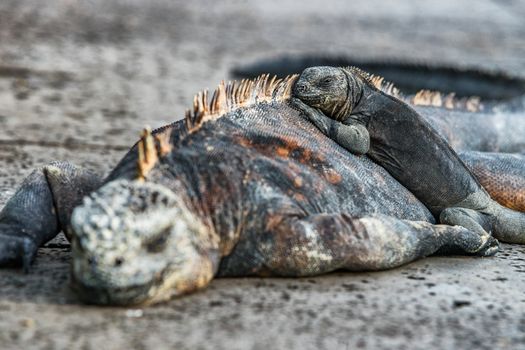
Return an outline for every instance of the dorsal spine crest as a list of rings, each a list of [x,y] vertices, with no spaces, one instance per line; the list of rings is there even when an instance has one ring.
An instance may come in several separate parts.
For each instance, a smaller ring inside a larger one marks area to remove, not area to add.
[[[426,106],[439,107],[447,109],[453,109],[474,112],[483,111],[483,106],[479,97],[475,96],[461,98],[457,98],[454,93],[450,93],[446,94],[438,91],[426,90],[420,90],[414,95],[407,95],[403,93],[391,82],[387,81],[382,77],[368,73],[354,66],[341,68],[348,72],[360,76],[366,83],[387,94],[397,98],[415,106]]]
[[[238,108],[250,106],[260,102],[281,101],[288,99],[291,94],[291,89],[297,78],[297,75],[288,76],[283,79],[279,79],[274,76],[270,78],[268,74],[260,76],[253,80],[244,79],[240,81],[230,81],[226,84],[223,80],[214,91],[210,99],[208,99],[208,91],[206,90],[195,95],[193,102],[193,108],[186,111],[185,121],[189,132],[193,132],[199,129],[205,122],[217,119],[225,114]]]

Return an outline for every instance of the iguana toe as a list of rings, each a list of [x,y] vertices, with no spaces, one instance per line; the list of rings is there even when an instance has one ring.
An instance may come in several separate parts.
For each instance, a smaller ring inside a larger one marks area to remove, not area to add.
[[[485,242],[479,249],[476,253],[476,255],[481,256],[486,256],[486,257],[495,255],[499,250],[500,248],[499,241],[495,238],[489,235]]]
[[[448,249],[444,250],[452,252],[456,251],[452,247],[458,248],[465,253],[480,256],[493,256],[499,249],[499,244],[498,240],[488,233],[478,233],[460,226],[454,226],[452,231],[450,231],[452,243],[451,245],[447,244],[448,248],[452,248],[452,250]]]
[[[0,267],[11,266],[22,266],[25,272],[28,272],[33,261],[38,247],[30,238],[26,236],[14,235],[1,229],[0,230]]]
[[[477,235],[479,234],[469,231],[470,235],[477,236],[472,239],[465,239],[465,251],[468,253],[479,256],[492,256],[496,254],[499,250],[499,244],[498,240],[489,234]]]

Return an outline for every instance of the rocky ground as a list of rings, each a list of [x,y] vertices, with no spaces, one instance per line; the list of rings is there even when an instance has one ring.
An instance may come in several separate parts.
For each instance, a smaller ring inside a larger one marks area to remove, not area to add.
[[[410,1],[394,2],[371,0],[318,2],[314,1],[231,1],[226,4],[214,1],[115,1],[91,0],[33,1],[3,0],[0,4],[0,205],[4,204],[29,170],[52,160],[65,159],[104,173],[120,158],[144,125],[159,126],[181,117],[197,90],[215,87],[220,80],[228,77],[230,67],[274,54],[311,52],[344,53],[363,58],[396,58],[496,68],[518,74],[525,72],[525,6],[520,1]],[[506,245],[495,258],[432,257],[392,271],[377,273],[338,273],[310,279],[217,279],[207,290],[159,306],[142,309],[104,308],[80,305],[68,287],[69,250],[66,242],[60,238],[41,250],[30,275],[13,268],[0,270],[0,348],[64,348],[101,349],[139,348],[214,349],[322,348],[355,349],[525,348],[525,247]]]

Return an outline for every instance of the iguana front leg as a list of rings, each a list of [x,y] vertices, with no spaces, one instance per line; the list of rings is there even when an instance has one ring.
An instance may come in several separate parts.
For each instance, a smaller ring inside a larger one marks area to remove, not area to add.
[[[101,182],[101,178],[91,172],[66,162],[54,162],[33,171],[24,181],[13,197],[9,199],[0,214],[0,266],[23,264],[26,271],[34,258],[37,248],[56,236],[62,229],[68,234],[67,228],[69,224],[69,219],[73,209],[85,195],[97,188]]]
[[[359,123],[350,121],[350,120],[345,123],[339,122],[328,117],[324,113],[305,104],[304,102],[297,98],[292,98],[291,101],[292,106],[298,110],[324,134],[352,153],[360,155],[368,152],[370,145],[370,137],[368,131],[365,126]]]
[[[488,234],[478,234],[459,226],[434,225],[427,222],[402,220],[384,215],[365,217],[355,217],[345,214],[317,214],[301,218],[289,217],[279,220],[271,234],[271,243],[263,245],[262,251],[266,258],[266,266],[275,274],[289,276],[300,276],[321,274],[338,269],[344,269],[356,271],[379,270],[393,268],[435,253],[441,250],[450,250],[485,256],[496,254],[499,242]]]

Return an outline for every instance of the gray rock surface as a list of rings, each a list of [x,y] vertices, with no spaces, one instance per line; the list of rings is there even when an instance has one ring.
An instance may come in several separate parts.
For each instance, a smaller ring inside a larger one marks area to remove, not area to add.
[[[63,159],[106,173],[131,145],[144,125],[158,126],[180,118],[198,89],[215,87],[232,66],[279,53],[323,52],[348,53],[361,57],[403,58],[502,69],[518,74],[525,72],[525,5],[518,1],[405,1],[401,3],[375,0],[345,1],[232,1],[225,4],[215,1],[119,1],[87,0],[37,1],[3,0],[0,4],[0,205],[4,204],[29,170],[52,160]],[[207,290],[154,307],[142,309],[104,308],[81,305],[68,288],[69,250],[64,238],[59,238],[40,251],[33,271],[27,275],[16,269],[0,269],[0,348],[5,349],[59,348],[110,349],[130,348],[223,349],[323,348],[336,349],[459,349],[525,349],[525,247],[506,245],[495,258],[432,257],[395,270],[377,273],[338,273],[309,279],[275,279],[247,278],[215,280]]]

